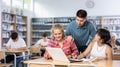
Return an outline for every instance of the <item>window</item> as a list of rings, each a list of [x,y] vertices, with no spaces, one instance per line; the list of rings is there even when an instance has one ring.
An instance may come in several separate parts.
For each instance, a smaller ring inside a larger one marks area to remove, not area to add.
[[[24,0],[24,9],[28,10],[33,11],[33,0]]]
[[[11,0],[2,0],[3,3],[8,6],[11,6]]]
[[[23,0],[12,0],[12,7],[23,9]]]

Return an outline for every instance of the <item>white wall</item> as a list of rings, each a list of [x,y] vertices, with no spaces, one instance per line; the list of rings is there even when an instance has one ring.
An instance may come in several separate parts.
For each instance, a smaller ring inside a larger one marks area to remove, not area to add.
[[[34,9],[36,18],[37,17],[56,17],[71,16],[75,16],[76,11],[79,9],[83,9],[87,10],[88,14],[88,15],[92,16],[103,15],[120,15],[120,7],[118,6],[120,6],[119,2],[120,4],[120,0],[91,0],[95,2],[95,6],[92,8],[87,8],[85,4],[87,3],[85,2],[89,0],[35,0],[35,7]]]

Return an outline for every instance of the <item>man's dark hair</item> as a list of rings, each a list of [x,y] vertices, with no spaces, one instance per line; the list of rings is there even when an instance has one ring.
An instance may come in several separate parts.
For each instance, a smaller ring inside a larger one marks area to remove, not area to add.
[[[45,31],[42,35],[42,37],[47,37],[47,33]]]
[[[16,32],[12,32],[10,37],[14,40],[18,37],[18,33]]]
[[[80,18],[86,18],[87,16],[87,12],[85,10],[81,9],[77,11],[76,16]]]

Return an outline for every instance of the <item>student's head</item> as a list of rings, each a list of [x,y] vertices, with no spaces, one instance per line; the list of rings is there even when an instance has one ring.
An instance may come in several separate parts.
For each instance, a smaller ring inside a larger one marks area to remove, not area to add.
[[[99,40],[97,41],[101,41],[101,43],[106,44],[110,43],[111,35],[110,37],[110,32],[108,30],[104,29],[98,29],[96,34],[95,38]]]
[[[46,41],[47,39],[47,33],[45,31],[42,35],[42,39]]]
[[[16,32],[12,32],[10,37],[12,37],[10,38],[14,41],[17,41],[18,37],[18,33]]]
[[[117,36],[116,33],[111,33],[111,38],[112,40],[116,40]]]
[[[52,29],[52,38],[58,41],[60,41],[64,38],[65,34],[64,36],[64,31],[63,27],[59,24],[57,24],[53,26]]]
[[[87,12],[85,10],[81,9],[77,11],[76,16],[76,21],[79,27],[80,25],[80,27],[84,26],[86,20],[87,14]]]

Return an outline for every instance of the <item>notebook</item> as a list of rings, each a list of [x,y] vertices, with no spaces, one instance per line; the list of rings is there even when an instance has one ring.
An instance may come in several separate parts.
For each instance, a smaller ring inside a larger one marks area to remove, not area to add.
[[[67,62],[81,62],[83,60],[79,59],[80,60],[76,59],[68,59],[67,56],[66,56],[61,48],[58,48],[46,47],[46,49],[51,56],[53,60],[55,60]]]

